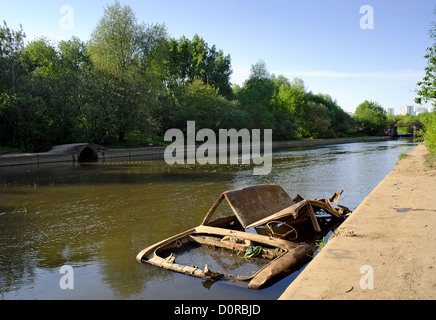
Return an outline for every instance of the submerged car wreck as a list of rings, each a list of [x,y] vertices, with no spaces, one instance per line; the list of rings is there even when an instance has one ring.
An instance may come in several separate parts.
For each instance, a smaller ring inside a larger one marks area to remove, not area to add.
[[[256,185],[222,193],[207,213],[201,225],[157,243],[141,251],[136,258],[139,262],[148,263],[166,269],[209,280],[228,279],[248,282],[248,289],[259,289],[274,277],[279,275],[312,255],[315,250],[314,241],[307,241],[303,234],[319,236],[325,231],[325,221],[339,223],[350,213],[349,209],[337,203],[343,191],[335,193],[332,198],[307,200],[298,195],[294,200],[279,185]],[[220,216],[215,220],[210,219],[217,213],[218,207],[226,202],[231,207],[229,216]],[[203,265],[191,265],[196,255],[202,255],[201,261]],[[236,261],[250,264],[247,270],[241,271]],[[309,227],[311,232],[303,232]],[[206,259],[215,254],[213,259]]]

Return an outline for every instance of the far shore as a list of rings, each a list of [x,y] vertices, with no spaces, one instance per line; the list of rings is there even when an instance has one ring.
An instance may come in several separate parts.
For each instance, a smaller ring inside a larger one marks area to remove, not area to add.
[[[102,146],[88,143],[78,143],[74,144],[56,146],[50,151],[42,153],[16,153],[0,155],[0,167],[27,165],[37,165],[46,163],[69,162],[79,161],[80,156],[85,149],[94,153],[96,159],[104,161],[117,158],[125,158],[130,160],[136,157],[145,157],[151,160],[162,160],[166,146],[154,146],[131,148],[118,148],[108,149]],[[296,147],[314,146],[349,143],[367,142],[391,140],[391,136],[382,136],[370,137],[355,137],[327,139],[298,140],[284,141],[272,141],[272,149]],[[238,144],[237,149],[242,150],[242,144]],[[228,148],[237,148],[232,145]]]

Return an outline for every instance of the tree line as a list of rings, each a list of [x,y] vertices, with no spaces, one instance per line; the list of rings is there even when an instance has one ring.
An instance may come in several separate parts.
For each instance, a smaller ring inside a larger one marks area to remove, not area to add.
[[[0,145],[28,151],[47,151],[54,145],[86,141],[106,145],[138,145],[160,140],[168,129],[175,128],[186,130],[187,121],[196,121],[196,129],[207,128],[217,131],[221,128],[273,129],[273,139],[278,140],[344,137],[361,129],[367,134],[379,134],[383,126],[368,129],[347,114],[332,97],[326,94],[315,94],[307,90],[303,81],[298,78],[292,80],[269,73],[265,63],[260,60],[252,66],[249,78],[240,86],[231,84],[231,57],[196,35],[191,39],[170,37],[164,24],[148,24],[138,21],[132,9],[117,2],[107,7],[87,43],[75,37],[67,41],[62,41],[55,45],[45,38],[40,38],[25,45],[25,34],[21,26],[19,30],[13,30],[4,22],[0,29]],[[375,110],[380,111],[378,104],[366,101]],[[387,117],[381,114],[382,122]]]
[[[416,89],[417,96],[415,100],[416,104],[421,104],[423,102],[427,102],[432,101],[432,105],[434,106],[434,110],[436,110],[436,41],[434,41],[431,46],[427,48],[427,54],[423,57],[427,59],[427,65],[425,69],[425,74],[422,80],[417,83],[417,91]],[[433,111],[427,115],[421,120],[424,126],[422,134],[424,142],[432,156],[432,161],[436,164],[436,111]],[[431,39],[436,40],[436,22],[433,22],[429,34]],[[436,14],[436,10],[435,8],[434,14]]]

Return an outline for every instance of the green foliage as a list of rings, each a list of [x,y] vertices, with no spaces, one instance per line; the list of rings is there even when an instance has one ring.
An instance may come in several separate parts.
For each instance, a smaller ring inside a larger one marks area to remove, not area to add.
[[[250,116],[251,124],[248,128],[266,129],[267,128],[274,129],[274,118],[273,113],[272,100],[274,93],[274,83],[271,79],[266,69],[261,71],[255,70],[266,66],[261,66],[262,62],[252,67],[252,72],[249,79],[244,84],[237,94],[237,99],[241,104],[242,109]]]
[[[306,138],[310,137],[308,122],[309,108],[307,99],[307,95],[305,91],[304,84],[301,79],[294,79],[292,83],[283,77],[279,77],[275,81],[277,87],[274,99],[277,107],[281,114],[285,113],[290,128],[295,129],[288,134],[300,138]]]
[[[418,96],[414,101],[419,104],[433,100],[433,105],[436,106],[436,90],[436,40],[431,47],[427,48],[427,54],[424,56],[428,61],[427,67],[425,69],[425,75],[421,81],[417,83],[419,88],[417,91]],[[430,31],[430,36],[432,39],[436,39],[436,23],[433,23],[433,27]]]
[[[399,156],[399,161],[400,161],[405,158],[406,158],[408,154],[406,153],[408,152],[402,152]]]
[[[384,129],[386,129],[388,122],[387,116],[386,116],[382,107],[378,103],[371,101],[372,102],[366,101],[361,104],[357,108],[355,113],[354,118],[358,126],[364,134],[373,135],[377,135],[382,134]]]
[[[401,120],[403,116],[399,115],[387,115],[386,118],[387,118],[387,122],[388,126],[395,126],[398,122],[399,121]]]
[[[178,99],[180,97],[181,87],[196,80],[200,80],[205,84],[212,86],[218,89],[218,93],[230,99],[232,92],[230,84],[231,66],[231,60],[229,55],[225,56],[222,50],[217,50],[215,46],[209,47],[205,40],[196,34],[191,41],[184,36],[177,40],[173,38],[168,41],[168,55],[165,64],[167,68],[168,76],[168,85]]]
[[[120,143],[124,142],[127,133],[133,130],[147,131],[150,113],[152,108],[148,93],[156,86],[153,82],[154,78],[148,74],[154,56],[154,52],[166,38],[164,27],[139,24],[132,9],[128,6],[122,7],[117,0],[113,5],[106,8],[103,16],[92,34],[88,45],[91,58],[95,66],[95,87],[91,87],[90,96],[94,97],[89,102],[90,127],[98,134],[94,138],[99,142],[116,134]],[[105,91],[104,99],[100,99],[98,95]]]
[[[418,97],[415,99],[416,103],[427,102],[433,99],[433,105],[436,106],[436,44],[436,40],[431,47],[427,48],[427,53],[424,58],[428,59],[428,64],[425,69],[426,73],[422,81],[418,82],[419,90],[417,91]],[[424,142],[431,154],[436,154],[436,111],[431,113],[422,115],[420,122],[424,124],[423,133]],[[436,39],[436,23],[433,22],[433,26],[430,32],[430,36],[432,39]]]
[[[106,145],[147,145],[152,141],[161,141],[164,133],[171,128],[185,128],[187,121],[195,120],[197,129],[206,128],[217,130],[224,128],[273,129],[273,138],[277,140],[336,137],[346,135],[355,128],[353,121],[330,96],[307,92],[303,81],[269,74],[264,60],[252,65],[250,78],[241,86],[230,84],[231,58],[214,45],[210,46],[202,37],[195,35],[191,40],[184,37],[177,39],[169,38],[165,25],[139,23],[132,9],[116,1],[107,7],[92,33],[89,42],[85,43],[76,37],[54,44],[42,37],[24,45],[25,34],[22,29],[12,31],[5,22],[0,29],[0,145],[27,151],[47,151],[54,145],[84,141]]]
[[[324,236],[321,240],[317,240],[316,239],[315,244],[317,248],[317,252],[319,252],[326,246],[327,242]]]
[[[139,59],[140,43],[139,37],[141,36],[141,26],[137,23],[135,15],[133,11],[129,6],[122,7],[117,0],[113,5],[107,7],[103,15],[92,34],[88,46],[91,57],[96,66],[118,76],[123,77],[129,72],[133,72]]]
[[[23,153],[23,151],[21,149],[8,147],[0,146],[0,154],[5,153],[5,154],[12,153]]]
[[[187,121],[191,120],[195,121],[198,128],[209,128],[217,131],[219,124],[220,115],[222,111],[222,107],[226,100],[218,93],[218,89],[210,85],[206,84],[201,80],[197,79],[190,83],[186,84],[182,94],[181,101],[179,106],[180,110],[180,119],[181,121],[180,126],[185,126]]]
[[[431,112],[433,113],[428,113],[424,119],[423,120],[424,126],[423,131],[424,129],[424,142],[428,149],[430,153],[435,154],[436,154],[436,112]]]
[[[0,29],[0,90],[7,90],[11,87],[14,91],[16,86],[16,81],[19,74],[19,69],[18,65],[20,62],[20,54],[24,47],[24,42],[25,34],[22,29],[22,27],[20,24],[20,30],[16,31],[10,29],[7,25],[6,21],[4,21],[3,25]]]
[[[428,117],[428,113],[422,113],[418,115],[409,115],[411,114],[403,115],[388,115],[387,117],[388,125],[395,126],[405,124],[403,125],[407,125],[421,127],[424,125],[424,120]]]

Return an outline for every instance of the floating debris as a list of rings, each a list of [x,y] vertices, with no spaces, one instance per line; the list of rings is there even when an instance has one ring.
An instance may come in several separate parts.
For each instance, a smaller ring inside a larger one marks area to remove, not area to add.
[[[315,245],[302,241],[303,237],[297,230],[300,224],[309,223],[312,229],[309,233],[322,239],[322,227],[324,226],[325,216],[329,216],[331,220],[342,221],[352,212],[347,208],[337,204],[342,191],[335,193],[331,198],[307,200],[298,195],[294,200],[278,185],[256,185],[222,193],[207,213],[201,225],[157,243],[141,251],[137,256],[137,261],[151,264],[166,269],[205,279],[223,279],[247,281],[249,289],[259,289],[271,279],[307,258],[316,250]],[[232,215],[210,220],[225,199],[232,210]],[[200,248],[212,248],[202,253],[197,250]],[[245,232],[249,229],[257,232]]]

